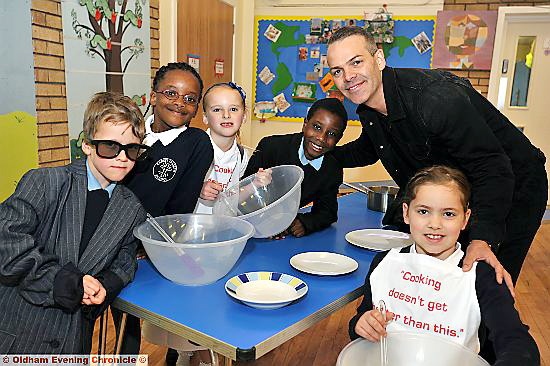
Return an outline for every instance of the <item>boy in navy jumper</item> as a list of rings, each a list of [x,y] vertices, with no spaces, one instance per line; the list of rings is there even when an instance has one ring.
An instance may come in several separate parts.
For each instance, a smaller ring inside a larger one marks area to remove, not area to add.
[[[325,228],[337,220],[337,195],[339,187],[343,179],[343,170],[331,152],[342,136],[347,124],[347,113],[341,102],[334,98],[319,99],[311,106],[305,119],[301,133],[263,137],[249,161],[244,177],[257,172],[259,168],[270,168],[274,166],[288,164],[300,166],[304,171],[304,179],[301,186],[301,196],[300,207],[313,202],[311,212],[305,213],[299,213],[290,226],[283,234],[290,234],[300,237]]]

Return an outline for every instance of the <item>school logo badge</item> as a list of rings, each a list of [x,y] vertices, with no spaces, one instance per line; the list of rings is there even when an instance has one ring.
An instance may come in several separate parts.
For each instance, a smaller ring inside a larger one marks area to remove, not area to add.
[[[174,178],[177,171],[177,165],[175,161],[169,158],[163,158],[158,160],[153,167],[153,174],[154,178],[161,182],[167,182]]]

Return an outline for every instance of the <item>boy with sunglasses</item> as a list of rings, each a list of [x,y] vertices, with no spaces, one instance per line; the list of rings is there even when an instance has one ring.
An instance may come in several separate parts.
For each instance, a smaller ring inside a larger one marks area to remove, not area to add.
[[[128,174],[147,147],[140,144],[144,134],[144,121],[140,110],[130,98],[117,93],[103,92],[94,95],[85,112],[84,125],[85,140],[82,147],[87,159],[75,161],[67,166],[32,170],[22,177],[13,195],[0,204],[0,310],[0,354],[77,354],[90,352],[94,321],[118,294],[122,288],[132,280],[136,269],[136,253],[137,241],[132,234],[133,228],[145,220],[145,211],[131,191],[117,183]]]

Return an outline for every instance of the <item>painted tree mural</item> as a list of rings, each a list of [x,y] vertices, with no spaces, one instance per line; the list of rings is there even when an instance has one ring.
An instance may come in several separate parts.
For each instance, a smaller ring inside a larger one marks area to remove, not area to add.
[[[124,93],[123,76],[130,62],[144,51],[143,41],[137,37],[131,45],[123,46],[123,37],[129,27],[142,28],[143,6],[146,0],[135,0],[133,9],[127,9],[128,0],[79,0],[79,5],[86,7],[88,16],[88,24],[79,21],[75,10],[71,10],[72,22],[72,27],[79,39],[86,38],[86,54],[93,58],[98,57],[105,62],[105,72],[106,90]],[[124,67],[122,64],[125,58]]]

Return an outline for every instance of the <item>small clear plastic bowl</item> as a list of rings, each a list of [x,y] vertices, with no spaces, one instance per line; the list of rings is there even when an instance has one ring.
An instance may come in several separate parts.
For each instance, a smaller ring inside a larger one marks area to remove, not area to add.
[[[429,366],[489,366],[486,361],[469,349],[455,342],[433,335],[399,332],[388,332],[387,341],[387,356],[388,365]],[[361,338],[351,342],[341,351],[337,360],[337,366],[379,366],[381,361],[380,352],[380,342],[375,343]]]
[[[288,228],[296,216],[300,204],[301,190],[301,183],[305,174],[300,167],[293,165],[282,165],[271,168],[271,183],[265,186],[259,183],[255,174],[245,178],[238,183],[230,187],[219,195],[213,206],[213,212],[217,215],[235,216],[250,222],[255,228],[254,238],[266,238],[278,234]]]
[[[193,214],[178,214],[157,217],[155,219],[168,235],[173,239],[175,243],[170,243],[164,240],[154,227],[147,221],[134,229],[134,234],[143,244],[149,258],[157,270],[166,278],[179,284],[195,286],[209,284],[225,276],[235,264],[242,253],[247,241],[254,233],[254,228],[250,223],[235,217]]]

